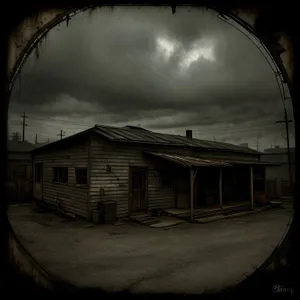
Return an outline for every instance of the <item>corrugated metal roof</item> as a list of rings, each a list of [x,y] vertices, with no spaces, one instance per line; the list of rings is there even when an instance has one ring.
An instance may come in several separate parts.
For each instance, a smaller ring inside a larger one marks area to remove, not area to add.
[[[144,153],[149,154],[169,161],[178,164],[188,167],[193,167],[191,166],[200,167],[229,167],[232,165],[228,163],[223,161],[217,160],[210,160],[206,159],[187,156],[176,155],[163,153],[151,152],[146,152]]]
[[[65,138],[51,143],[31,151],[35,152],[67,143],[74,138],[85,134],[89,132],[93,132],[113,142],[121,142],[136,143],[158,145],[172,146],[191,147],[214,151],[215,150],[222,150],[240,153],[261,155],[262,153],[252,149],[235,145],[225,143],[195,139],[196,138],[190,139],[184,136],[168,134],[159,133],[144,129],[139,127],[137,128],[133,126],[118,127],[98,125],[95,125],[94,127]]]
[[[169,134],[158,133],[151,131],[147,130],[143,130],[130,127],[121,127],[104,126],[96,125],[93,130],[95,132],[103,136],[112,141],[119,142],[124,142],[154,144],[174,146],[184,146],[202,148],[216,150],[223,150],[243,153],[262,154],[255,150],[248,148],[231,144],[219,142],[202,140],[193,138],[194,139],[190,139],[184,136],[175,135]]]
[[[225,149],[235,151],[240,151],[252,153],[259,153],[259,152],[253,149],[246,147],[232,144],[228,143],[212,141],[203,141],[212,147],[220,149]]]

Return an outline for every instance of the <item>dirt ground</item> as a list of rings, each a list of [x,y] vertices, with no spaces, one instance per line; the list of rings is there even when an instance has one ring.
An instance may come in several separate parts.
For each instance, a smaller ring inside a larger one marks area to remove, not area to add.
[[[153,228],[133,223],[127,223],[116,225],[95,225],[82,221],[72,221],[63,219],[51,213],[34,213],[28,205],[16,205],[9,208],[8,215],[13,228],[20,240],[41,265],[54,275],[82,287],[101,287],[107,290],[116,291],[127,289],[131,292],[137,293],[141,292],[160,293],[166,292],[179,293],[201,293],[207,291],[216,291],[237,283],[253,272],[255,266],[259,266],[271,253],[273,249],[279,242],[287,228],[291,215],[291,207],[265,211],[237,218],[217,221],[206,224],[192,224],[188,223],[169,228]]]

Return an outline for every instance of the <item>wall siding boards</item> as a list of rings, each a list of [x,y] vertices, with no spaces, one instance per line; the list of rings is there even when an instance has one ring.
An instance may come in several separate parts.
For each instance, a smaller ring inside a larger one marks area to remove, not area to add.
[[[170,153],[176,153],[178,149],[172,149],[141,145],[136,145],[108,143],[98,137],[94,136],[91,143],[91,178],[90,189],[91,205],[96,208],[98,201],[115,201],[118,203],[117,208],[117,215],[119,218],[128,216],[129,192],[128,188],[129,180],[129,166],[148,166],[148,209],[156,208],[159,209],[174,207],[176,198],[174,189],[162,187],[160,178],[154,167],[153,160],[145,155],[142,151],[162,151]],[[111,173],[106,172],[107,165],[111,165]],[[184,153],[189,153],[186,149]]]
[[[88,142],[72,146],[72,147],[50,152],[36,154],[33,158],[34,162],[43,162],[43,177],[42,188],[43,200],[47,203],[55,206],[59,203],[65,211],[87,218],[89,218],[88,196],[89,192],[88,186],[76,185],[76,181],[75,168],[87,168],[88,166]],[[68,183],[59,183],[53,182],[53,167],[68,167]]]

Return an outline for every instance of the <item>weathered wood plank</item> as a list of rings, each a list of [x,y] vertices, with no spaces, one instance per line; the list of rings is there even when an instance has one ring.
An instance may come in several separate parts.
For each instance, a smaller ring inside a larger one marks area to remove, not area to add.
[[[33,160],[35,162],[43,162],[43,199],[46,202],[56,206],[58,200],[60,204],[65,211],[79,215],[86,218],[89,216],[88,199],[89,191],[87,185],[76,185],[76,179],[75,168],[88,167],[88,149],[87,144],[76,145],[66,149],[39,154],[34,155]],[[68,167],[68,183],[66,184],[57,183],[53,182],[53,167]]]

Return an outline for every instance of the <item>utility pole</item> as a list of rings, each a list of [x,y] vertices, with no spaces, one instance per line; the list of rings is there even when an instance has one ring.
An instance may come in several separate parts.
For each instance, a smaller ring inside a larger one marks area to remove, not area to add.
[[[276,121],[277,124],[282,123],[284,123],[286,128],[286,136],[287,144],[288,156],[289,174],[290,185],[292,189],[292,194],[293,192],[293,178],[291,164],[290,146],[289,131],[289,123],[293,122],[292,121],[291,119],[288,119],[286,107],[284,107],[284,120],[282,120]]]
[[[35,140],[35,144],[37,144],[37,139],[38,135],[36,133]]]
[[[22,116],[21,114],[22,120],[22,124],[21,122],[22,126],[22,140],[24,143],[25,139],[25,127],[28,126],[26,122],[26,120],[28,117],[27,115],[26,117],[25,111]]]
[[[259,138],[257,136],[257,139],[256,148],[258,152],[260,148],[259,149],[260,145],[259,142]]]
[[[60,130],[60,134],[57,135],[60,136],[61,141],[64,135],[65,137],[65,132],[62,130]]]

